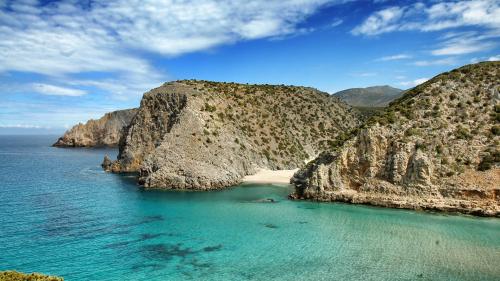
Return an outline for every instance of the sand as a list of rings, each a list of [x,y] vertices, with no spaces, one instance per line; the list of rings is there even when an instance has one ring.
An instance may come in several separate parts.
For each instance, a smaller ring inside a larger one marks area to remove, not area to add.
[[[288,170],[274,170],[260,169],[256,174],[244,177],[242,182],[251,183],[274,184],[290,184],[290,179],[293,175],[298,169]]]

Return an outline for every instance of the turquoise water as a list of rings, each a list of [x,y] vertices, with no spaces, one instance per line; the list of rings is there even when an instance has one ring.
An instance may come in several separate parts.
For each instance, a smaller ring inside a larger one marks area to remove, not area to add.
[[[265,185],[245,185],[218,192],[166,192],[141,190],[132,177],[104,173],[99,166],[104,154],[116,155],[116,150],[94,149],[59,149],[48,147],[56,137],[0,137],[0,270],[11,269],[28,272],[36,271],[62,276],[67,280],[500,280],[500,220],[424,213],[349,205],[290,201],[285,198],[291,187]],[[263,198],[274,198],[278,203],[258,203]]]

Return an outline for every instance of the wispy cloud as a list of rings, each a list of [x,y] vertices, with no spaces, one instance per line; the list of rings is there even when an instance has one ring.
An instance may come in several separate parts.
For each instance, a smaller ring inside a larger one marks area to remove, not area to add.
[[[343,22],[343,20],[342,19],[339,19],[335,20],[331,23],[330,23],[329,27],[336,27],[342,24]]]
[[[87,92],[79,89],[69,88],[52,85],[39,83],[35,83],[37,84],[33,84],[33,87],[34,91],[44,95],[65,96],[73,96],[73,97],[86,95],[88,93]]]
[[[399,83],[402,86],[407,87],[411,87],[416,86],[425,82],[429,80],[429,78],[421,78],[410,81],[403,81]]]
[[[389,32],[410,30],[427,31],[433,31],[465,26],[479,26],[494,29],[500,29],[500,5],[498,1],[494,0],[478,0],[474,1],[453,1],[437,3],[428,6],[420,2],[412,5],[404,6],[395,6],[383,9],[375,12],[371,15],[361,24],[355,27],[351,32],[355,35],[364,35],[371,36]]]
[[[377,73],[373,72],[361,72],[357,73],[351,73],[351,76],[360,77],[372,77],[377,75]]]
[[[242,41],[291,35],[304,31],[297,25],[324,5],[344,2],[339,0],[245,1],[188,0],[184,1],[150,1],[146,2],[138,0],[110,1],[75,1],[71,0],[43,2],[35,0],[25,1],[8,1],[0,1],[0,72],[13,71],[38,73],[51,77],[62,77],[67,78],[78,73],[108,73],[106,80],[93,82],[95,87],[100,87],[104,90],[117,90],[117,81],[122,81],[123,87],[118,89],[122,97],[137,89],[140,93],[166,79],[167,75],[154,67],[142,54],[149,53],[169,57],[212,48],[221,45]],[[77,92],[59,91],[51,92],[75,94]],[[74,83],[89,84],[89,81],[73,81]],[[145,87],[139,89],[138,84]]]
[[[431,54],[436,56],[453,55],[460,55],[478,52],[486,51],[493,48],[497,45],[496,40],[491,40],[500,37],[500,28],[498,31],[486,32],[482,33],[474,32],[467,32],[451,33],[445,34],[442,41],[439,45],[439,47],[431,51]]]
[[[422,60],[416,61],[412,64],[414,65],[419,66],[425,66],[444,65],[453,65],[457,64],[457,60],[453,57],[449,57],[449,58],[440,59],[432,60]]]
[[[400,60],[412,58],[412,56],[405,54],[395,54],[397,55],[386,56],[376,59],[376,61],[389,61]]]
[[[494,55],[496,56],[492,56],[487,59],[487,61],[500,61],[500,55]]]

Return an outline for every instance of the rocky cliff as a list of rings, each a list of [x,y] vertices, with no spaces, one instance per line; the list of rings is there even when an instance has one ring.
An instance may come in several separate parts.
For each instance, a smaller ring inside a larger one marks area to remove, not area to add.
[[[500,62],[488,62],[463,67],[441,75],[407,92],[400,98],[392,103],[383,114],[374,117],[362,127],[336,139],[337,147],[326,152],[295,174],[292,181],[296,188],[293,198],[368,204],[399,208],[441,210],[499,217],[500,211],[500,75]]]
[[[215,189],[238,184],[244,176],[254,174],[259,168],[276,169],[292,169],[303,165],[306,160],[314,158],[319,152],[335,145],[332,140],[339,134],[350,130],[359,125],[358,112],[336,98],[312,88],[288,86],[253,85],[188,80],[168,83],[145,94],[137,114],[128,129],[121,145],[117,161],[104,160],[103,166],[106,170],[114,172],[139,172],[139,182],[148,188],[187,189]]]
[[[104,116],[97,120],[90,120],[85,124],[78,124],[74,126],[69,130],[53,144],[53,146],[60,147],[85,147],[108,146],[117,146],[122,135],[125,129],[130,123],[137,111],[137,109],[128,109],[126,110],[122,110],[106,113]]]
[[[384,86],[377,86],[362,88],[353,88],[340,91],[334,94],[336,96],[345,102],[352,106],[359,107],[366,107],[370,108],[375,107],[384,107],[389,105],[389,103],[398,98],[403,94],[403,90],[395,88],[386,85]]]

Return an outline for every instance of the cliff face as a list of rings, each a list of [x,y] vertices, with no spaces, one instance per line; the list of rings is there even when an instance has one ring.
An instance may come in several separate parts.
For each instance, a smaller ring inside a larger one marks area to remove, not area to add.
[[[339,133],[350,130],[359,124],[357,112],[339,100],[326,94],[311,88],[286,86],[248,85],[189,80],[168,83],[145,94],[138,112],[131,124],[120,146],[120,152],[116,161],[103,163],[106,170],[117,172],[139,172],[140,177],[139,181],[147,188],[200,189],[215,189],[237,184],[244,176],[255,173],[259,168],[278,169],[292,169],[300,166],[323,150],[334,145],[332,141]]]
[[[343,90],[333,94],[348,104],[352,106],[359,107],[385,107],[389,105],[389,103],[403,95],[403,90],[395,88],[388,86],[372,86],[374,87],[360,88],[355,88]]]
[[[117,146],[122,135],[125,129],[130,123],[137,111],[137,109],[128,109],[126,110],[120,110],[105,114],[104,116],[97,120],[90,120],[85,124],[78,124],[74,126],[69,130],[53,144],[53,146],[60,147],[84,147],[107,146]]]
[[[439,76],[407,92],[399,99],[392,103],[384,113],[374,117],[361,128],[337,139],[338,147],[323,154],[294,175],[292,182],[297,186],[293,198],[327,201],[339,201],[402,208],[443,210],[491,216],[500,216],[500,186],[500,62],[491,62],[467,66]]]

